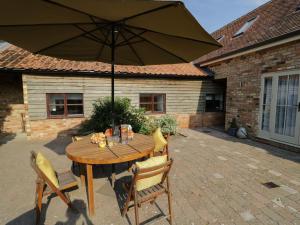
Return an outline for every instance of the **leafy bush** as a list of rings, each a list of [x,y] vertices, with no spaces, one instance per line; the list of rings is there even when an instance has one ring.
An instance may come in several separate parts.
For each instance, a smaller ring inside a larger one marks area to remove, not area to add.
[[[169,115],[165,115],[159,118],[145,116],[145,111],[136,107],[131,104],[131,100],[127,98],[123,98],[117,97],[115,100],[115,125],[126,124],[130,124],[132,127],[134,132],[148,135],[152,133],[156,128],[161,127],[163,133],[176,134],[176,129],[177,123],[175,118]],[[97,99],[97,101],[93,105],[93,112],[91,118],[83,123],[79,133],[96,132],[103,132],[112,125],[112,120],[111,99],[108,97]]]
[[[146,117],[146,120],[142,126],[140,130],[140,133],[145,134],[150,134],[155,131],[156,128],[161,127],[162,133],[168,133],[172,135],[176,134],[177,122],[175,118],[175,117],[169,115],[165,115],[161,117]]]
[[[112,117],[111,102],[111,98],[105,97],[106,98],[101,98],[96,101],[93,105],[93,111],[92,115],[90,119],[83,123],[82,127],[81,132],[91,131],[98,132],[103,132],[108,128],[112,126]],[[141,127],[145,120],[144,111],[143,109],[139,109],[131,105],[131,100],[127,98],[121,98],[117,97],[115,100],[115,105],[114,109],[115,113],[115,125],[124,124],[131,124],[134,132],[140,132]]]
[[[160,117],[155,120],[156,127],[161,127],[162,133],[168,133],[172,135],[176,134],[177,122],[175,117],[169,115],[165,115],[161,117]]]
[[[157,127],[156,126],[155,120],[154,117],[147,117],[146,115],[145,120],[140,129],[139,133],[143,134],[148,135],[154,132]]]

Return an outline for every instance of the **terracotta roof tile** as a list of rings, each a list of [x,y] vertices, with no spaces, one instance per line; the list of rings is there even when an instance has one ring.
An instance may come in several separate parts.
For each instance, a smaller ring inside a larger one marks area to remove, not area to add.
[[[49,70],[54,71],[77,72],[87,72],[110,73],[111,69],[111,65],[109,64],[98,62],[84,62],[72,61],[54,58],[46,56],[38,55],[34,55],[25,50],[12,45],[0,52],[0,70],[30,70],[47,71]],[[196,67],[190,63],[182,63],[184,64],[162,65],[140,66],[126,66],[116,65],[115,69],[116,73],[122,74],[143,75],[155,76],[159,75],[172,76],[191,76],[202,77],[207,76],[206,72]]]
[[[250,47],[263,42],[288,34],[298,31],[300,31],[300,11],[296,11],[296,9],[300,4],[300,0],[272,0],[243,16],[212,33],[212,36],[216,39],[224,34],[224,38],[220,42],[223,46],[223,47],[200,58],[195,61],[201,63],[216,59],[244,48]],[[248,21],[257,16],[257,18],[250,28],[243,34],[237,37],[233,38],[234,34]]]

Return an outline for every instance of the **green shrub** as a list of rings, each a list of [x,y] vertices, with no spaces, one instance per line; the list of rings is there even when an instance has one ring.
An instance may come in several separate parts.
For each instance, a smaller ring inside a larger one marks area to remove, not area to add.
[[[140,129],[139,133],[147,135],[152,134],[157,127],[156,126],[155,119],[152,117],[145,117],[145,120]]]
[[[108,128],[112,126],[112,119],[111,100],[110,96],[109,97],[101,98],[96,101],[93,105],[93,111],[90,119],[84,122],[82,126],[81,132],[91,131],[96,132],[103,132]],[[134,132],[139,132],[145,120],[144,111],[143,109],[139,109],[131,105],[131,100],[127,98],[123,98],[117,97],[115,100],[115,125],[124,124],[131,124]]]
[[[165,115],[161,117],[160,117],[155,120],[155,123],[156,127],[161,127],[162,133],[168,133],[172,135],[176,134],[177,122],[175,117],[169,115]]]
[[[168,133],[172,135],[176,134],[177,122],[175,118],[175,117],[169,115],[165,115],[161,117],[146,117],[146,121],[143,124],[140,130],[140,133],[145,134],[150,134],[154,132],[158,127],[161,127],[162,133]]]
[[[115,125],[126,124],[130,124],[132,127],[134,132],[148,135],[152,133],[156,128],[161,127],[163,133],[176,134],[176,128],[177,124],[175,118],[169,115],[165,115],[159,118],[145,116],[145,111],[132,105],[130,99],[117,97],[115,100]],[[104,132],[108,128],[112,127],[112,120],[111,99],[108,97],[97,99],[97,101],[93,104],[93,111],[90,119],[84,122],[79,132],[81,133],[94,132]]]

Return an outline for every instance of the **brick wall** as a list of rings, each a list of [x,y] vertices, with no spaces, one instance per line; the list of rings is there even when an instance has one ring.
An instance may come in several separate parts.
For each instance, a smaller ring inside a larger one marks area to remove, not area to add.
[[[300,69],[300,42],[298,41],[287,44],[242,56],[219,63],[210,67],[215,73],[215,79],[227,78],[226,102],[226,113],[225,124],[228,128],[228,123],[235,117],[236,117],[240,125],[247,127],[250,133],[255,136],[258,134],[259,124],[259,109],[261,85],[261,77],[263,73],[296,69]]]
[[[64,136],[69,135],[76,134],[81,124],[85,119],[83,118],[70,118],[66,119],[54,119],[36,120],[30,121],[30,125],[27,129],[27,134],[29,137],[29,139],[39,139],[54,138],[58,136]],[[180,128],[187,128],[206,127],[224,125],[224,113],[219,112],[213,113],[215,112],[206,112],[208,113],[188,114],[175,114],[176,119]]]
[[[70,118],[66,119],[50,119],[40,120],[30,121],[30,126],[27,130],[27,134],[29,137],[29,139],[43,139],[54,138],[58,136],[64,136],[69,135],[76,134],[80,125],[85,119],[83,118]]]
[[[203,127],[222,126],[224,123],[224,113],[222,112],[202,112],[204,113],[190,114],[179,114],[173,115],[176,117],[178,124],[180,128],[192,128]]]
[[[0,133],[16,133],[24,131],[24,115],[25,111],[24,108],[23,99],[22,82],[21,75],[17,74],[7,73],[1,73],[0,76]]]

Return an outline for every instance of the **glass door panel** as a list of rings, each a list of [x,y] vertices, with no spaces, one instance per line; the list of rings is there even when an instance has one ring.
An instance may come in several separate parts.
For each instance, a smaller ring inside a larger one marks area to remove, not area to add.
[[[278,85],[276,85],[277,91],[276,96],[277,94],[276,106],[271,107],[275,110],[275,121],[274,134],[274,138],[294,144],[298,144],[299,140],[299,121],[298,123],[299,117],[298,109],[299,95],[299,75],[287,75],[283,76],[278,76]]]
[[[262,117],[261,130],[269,132],[270,130],[270,117],[271,109],[272,91],[272,77],[266,77],[264,80],[264,90],[263,94],[262,113]]]

